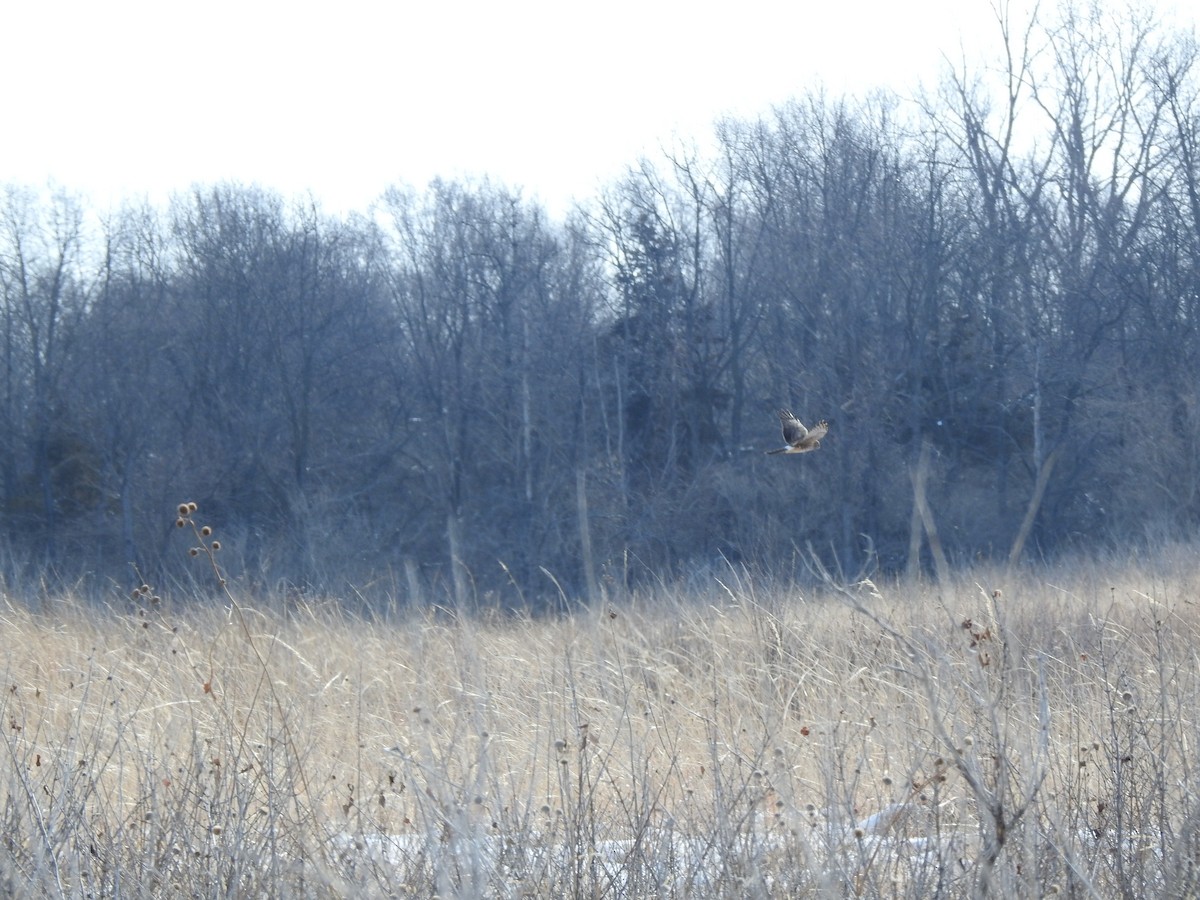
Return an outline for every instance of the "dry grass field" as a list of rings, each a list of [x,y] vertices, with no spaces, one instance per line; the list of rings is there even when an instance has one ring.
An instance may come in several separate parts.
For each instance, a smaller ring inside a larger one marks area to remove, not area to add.
[[[3,836],[0,891],[16,897],[719,897],[1196,896],[1200,890],[1198,584],[1191,547],[1174,547],[1144,561],[1082,563],[1059,570],[963,573],[956,583],[821,584],[809,591],[774,589],[732,570],[698,595],[661,588],[561,618],[461,616],[421,609],[372,619],[344,614],[336,602],[241,596],[232,582],[221,601],[144,593],[106,609],[65,596],[46,597],[38,610],[3,601]]]

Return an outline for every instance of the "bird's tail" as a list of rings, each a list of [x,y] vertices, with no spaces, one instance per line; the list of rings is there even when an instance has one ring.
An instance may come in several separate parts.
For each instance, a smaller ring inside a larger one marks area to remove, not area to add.
[[[790,448],[785,447],[766,451],[766,455],[773,455],[782,453],[786,452]]]

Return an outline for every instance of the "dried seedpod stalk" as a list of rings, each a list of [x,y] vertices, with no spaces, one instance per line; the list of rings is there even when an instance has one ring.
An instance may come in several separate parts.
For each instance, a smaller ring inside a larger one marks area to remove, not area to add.
[[[222,592],[227,600],[250,649],[261,668],[272,700],[276,706],[289,750],[296,762],[299,776],[307,791],[307,782],[297,745],[292,732],[288,711],[278,693],[274,679],[270,678],[270,667],[266,656],[260,648],[249,625],[245,610],[230,587],[224,570],[218,561],[217,554],[222,548],[221,541],[211,538],[215,530],[208,524],[200,525],[195,517],[199,507],[193,500],[178,504],[177,510],[179,517],[176,526],[189,528],[197,543],[188,550],[191,557],[203,556],[207,561]],[[213,653],[218,635],[209,649],[209,677],[203,684],[204,693],[214,695],[213,682],[214,671]]]

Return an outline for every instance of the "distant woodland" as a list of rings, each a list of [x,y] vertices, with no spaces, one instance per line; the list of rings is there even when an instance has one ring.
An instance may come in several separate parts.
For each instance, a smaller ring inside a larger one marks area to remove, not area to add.
[[[968,559],[1026,560],[1195,532],[1200,515],[1200,80],[1196,38],[1138,17],[1075,11],[1055,23],[1008,23],[996,59],[966,62],[920,98],[801,96],[759,119],[717,122],[714,148],[664,150],[558,221],[516,190],[483,181],[388,189],[372,209],[345,217],[244,184],[200,185],[163,208],[134,204],[101,213],[63,190],[17,185],[0,186],[0,584],[15,592],[53,579],[123,585],[187,572],[186,541],[174,526],[176,504],[193,499],[220,534],[230,574],[265,587],[504,606],[551,604],[653,579],[680,580],[743,565],[780,580],[800,576],[809,552],[848,572],[926,570]],[[832,425],[819,451],[801,456],[764,456],[781,443],[776,408]]]

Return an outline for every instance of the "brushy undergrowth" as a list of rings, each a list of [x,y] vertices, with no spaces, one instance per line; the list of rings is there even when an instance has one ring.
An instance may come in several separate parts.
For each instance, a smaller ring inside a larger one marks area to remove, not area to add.
[[[125,607],[104,610],[66,596],[46,598],[40,609],[4,603],[1,891],[10,896],[131,897],[660,897],[1194,896],[1200,891],[1196,709],[1200,709],[1197,586],[1186,547],[1144,563],[1082,563],[1058,570],[965,573],[953,584],[863,582],[804,591],[761,588],[748,575],[731,571],[700,596],[662,589],[604,603],[574,616],[544,619],[418,610],[383,621],[345,614],[335,599],[245,598],[232,583],[223,603],[137,591]]]

